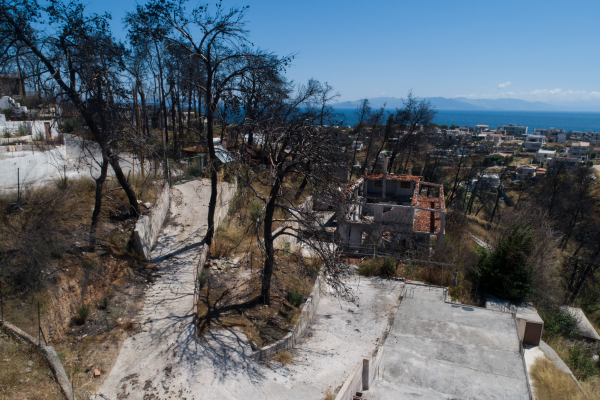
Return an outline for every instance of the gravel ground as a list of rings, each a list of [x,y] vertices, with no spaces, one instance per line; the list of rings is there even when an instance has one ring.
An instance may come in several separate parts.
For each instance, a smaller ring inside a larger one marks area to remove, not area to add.
[[[347,303],[330,294],[323,294],[314,323],[294,350],[292,363],[285,366],[273,361],[265,364],[256,363],[248,357],[251,352],[246,336],[236,329],[213,331],[196,341],[193,328],[192,305],[194,282],[193,270],[198,260],[199,244],[204,233],[209,193],[208,184],[195,181],[174,187],[171,208],[171,221],[165,228],[152,255],[159,266],[161,277],[147,290],[144,310],[139,318],[142,328],[141,332],[126,339],[115,365],[98,393],[107,399],[249,399],[321,399],[326,387],[339,388],[363,355],[371,355],[383,340],[398,307],[402,283],[375,278],[355,278],[350,284],[356,291],[359,304]]]

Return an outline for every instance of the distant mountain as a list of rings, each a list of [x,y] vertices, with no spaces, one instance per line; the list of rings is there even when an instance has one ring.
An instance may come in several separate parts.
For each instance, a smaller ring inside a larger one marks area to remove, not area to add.
[[[424,98],[416,98],[419,100],[429,100],[435,109],[442,110],[493,110],[516,111],[559,111],[561,108],[542,102],[530,102],[518,99],[507,98],[503,99],[471,99],[463,97],[452,98],[436,97],[428,97]],[[378,108],[384,106],[388,109],[393,109],[403,107],[403,102],[401,98],[387,97],[378,97],[369,99],[372,108]],[[361,100],[341,102],[333,104],[334,108],[341,109],[355,109],[359,104]]]

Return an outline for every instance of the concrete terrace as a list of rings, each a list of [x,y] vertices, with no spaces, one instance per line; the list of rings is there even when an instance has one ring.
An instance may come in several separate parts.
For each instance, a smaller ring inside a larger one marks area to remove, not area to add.
[[[453,304],[445,303],[443,288],[406,284],[405,294],[385,343],[385,351],[379,375],[365,396],[370,400],[413,399],[448,399],[453,398],[484,399],[528,399],[529,395],[524,367],[519,350],[519,342],[515,323],[511,314]]]

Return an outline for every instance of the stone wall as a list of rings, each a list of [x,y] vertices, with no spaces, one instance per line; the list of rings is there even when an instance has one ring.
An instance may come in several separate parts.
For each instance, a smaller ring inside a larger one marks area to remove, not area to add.
[[[237,189],[236,185],[224,183],[217,188],[222,190],[218,193],[217,206],[215,214],[215,232],[224,218],[228,213],[230,204],[235,194]],[[200,289],[199,284],[199,278],[202,274],[205,262],[208,255],[209,246],[203,242],[201,250],[201,254],[199,262],[196,266],[195,277],[195,285],[192,310],[193,308],[194,321],[194,325],[197,326],[197,313],[198,297]]]
[[[312,322],[320,301],[321,287],[323,280],[321,276],[319,276],[316,281],[311,294],[302,307],[301,312],[297,319],[297,323],[292,331],[275,343],[271,344],[260,350],[255,351],[250,357],[257,361],[261,361],[266,359],[280,351],[292,349],[303,335]]]
[[[66,162],[66,146],[60,146],[51,150],[42,152],[35,151],[35,155],[28,152],[14,152],[14,158],[10,158],[0,159],[0,189],[17,189],[17,175],[22,186],[28,184],[51,179],[60,179],[63,175],[63,169]],[[23,155],[18,157],[15,155]]]
[[[133,238],[134,246],[138,253],[148,260],[150,256],[152,248],[156,243],[159,234],[166,217],[169,211],[170,199],[170,188],[166,183],[163,189],[152,209],[149,215],[141,215],[137,222],[133,234]]]
[[[298,240],[296,237],[283,234],[283,235],[277,237],[274,241],[274,248],[279,249],[283,249],[286,247],[286,243],[289,243],[289,250],[293,252],[298,248]],[[285,228],[285,227],[290,226],[295,229],[298,229],[298,222],[293,214],[290,218],[288,218],[282,226],[274,231],[273,230],[273,235],[277,234]],[[312,211],[313,205],[313,201],[312,196],[307,198],[303,204],[299,207],[299,212],[308,212]]]

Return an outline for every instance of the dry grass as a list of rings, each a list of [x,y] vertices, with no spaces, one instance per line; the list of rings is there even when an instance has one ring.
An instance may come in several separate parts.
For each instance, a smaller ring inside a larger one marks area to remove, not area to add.
[[[10,398],[19,399],[63,399],[62,393],[51,372],[44,358],[35,347],[22,343],[0,330],[0,399],[6,399]]]
[[[293,355],[288,351],[284,350],[275,354],[272,359],[276,362],[280,363],[283,365],[287,365],[292,363],[293,361]]]
[[[532,384],[534,392],[536,398],[547,400],[561,400],[565,399],[578,400],[584,400],[588,398],[585,395],[579,388],[571,376],[561,371],[551,362],[545,359],[537,361],[531,369]]]
[[[590,399],[595,400],[600,400],[600,377],[593,377],[583,382],[579,382],[584,390],[588,395]]]
[[[325,400],[335,400],[335,393],[333,388],[329,387],[323,391]]]

